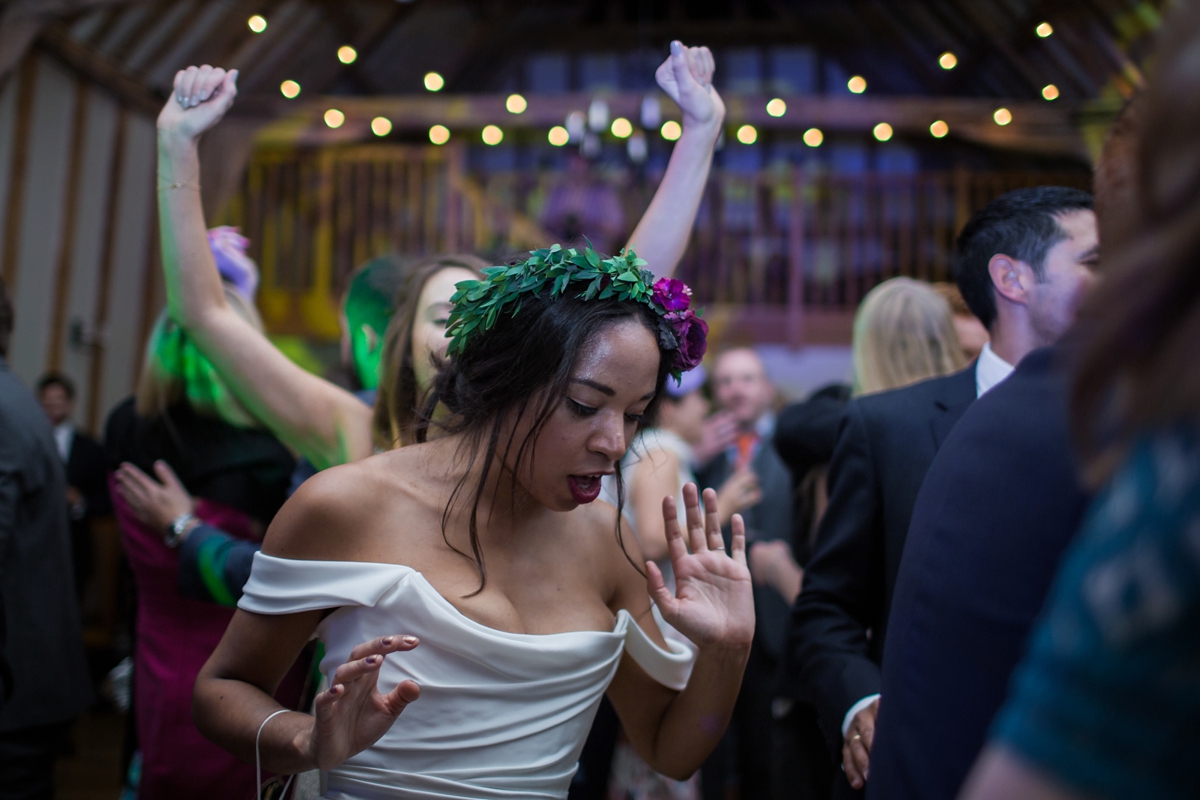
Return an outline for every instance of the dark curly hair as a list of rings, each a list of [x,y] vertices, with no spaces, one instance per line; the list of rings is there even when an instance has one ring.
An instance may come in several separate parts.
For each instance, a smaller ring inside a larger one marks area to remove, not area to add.
[[[536,440],[567,392],[576,364],[584,349],[605,327],[628,319],[642,323],[657,343],[657,315],[649,306],[633,300],[620,301],[613,298],[584,301],[570,293],[551,299],[547,293],[525,298],[516,316],[502,315],[492,328],[473,337],[466,349],[443,364],[425,404],[417,432],[417,441],[424,441],[432,424],[451,434],[463,434],[462,449],[469,459],[466,474],[455,488],[443,514],[442,527],[444,540],[450,513],[466,488],[467,476],[480,458],[484,466],[473,491],[469,530],[472,554],[459,553],[473,560],[480,575],[480,592],[486,584],[486,571],[479,542],[477,513],[496,454],[518,466],[511,478],[515,485],[517,470],[532,467]],[[658,345],[660,358],[654,395],[643,418],[654,420],[674,356]],[[525,441],[503,440],[503,427],[527,414],[533,414],[533,423]],[[625,501],[619,463],[615,464],[618,512]],[[434,411],[440,403],[450,414],[434,423]],[[624,550],[620,512],[615,526],[618,542]]]

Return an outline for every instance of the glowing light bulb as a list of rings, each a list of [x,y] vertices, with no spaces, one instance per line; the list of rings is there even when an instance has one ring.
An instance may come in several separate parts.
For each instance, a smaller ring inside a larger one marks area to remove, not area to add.
[[[445,125],[438,124],[431,127],[428,134],[431,143],[439,146],[446,144],[449,140],[451,135],[449,130]]]
[[[344,45],[338,48],[337,54],[338,60],[342,63],[347,65],[352,63],[357,59],[358,54],[355,48],[349,45]]]
[[[482,131],[482,139],[484,143],[493,146],[499,144],[503,139],[503,132],[497,125],[486,125]]]
[[[280,86],[280,90],[283,96],[289,99],[293,99],[299,95],[301,91],[301,87],[299,83],[293,80],[284,80]]]
[[[550,144],[556,147],[561,147],[567,144],[570,139],[570,135],[566,128],[562,126],[553,126],[548,133],[548,140]]]
[[[936,138],[944,138],[949,132],[949,126],[944,120],[937,120],[931,124],[930,129],[931,135]]]
[[[506,98],[506,110],[513,114],[521,114],[526,110],[528,105],[526,100],[520,93],[513,93]]]
[[[861,76],[855,75],[848,80],[847,87],[851,93],[861,94],[867,89],[867,81]]]
[[[633,132],[633,127],[631,123],[627,118],[619,117],[613,120],[610,130],[612,134],[618,138],[628,138]]]
[[[323,118],[327,126],[333,129],[341,127],[345,120],[345,114],[337,109],[328,109],[324,114]]]
[[[881,122],[874,127],[873,132],[874,137],[879,141],[883,142],[891,139],[893,135],[893,128],[887,122]]]
[[[1042,22],[1034,29],[1037,35],[1042,38],[1047,38],[1053,34],[1054,30],[1051,24],[1047,22]]]
[[[445,84],[444,78],[439,73],[431,71],[425,74],[423,81],[426,89],[431,92],[436,92],[441,90]]]
[[[957,66],[958,60],[954,53],[947,51],[940,55],[937,63],[945,70],[952,70]]]
[[[680,138],[682,131],[681,125],[677,121],[671,120],[667,120],[661,127],[660,132],[663,138],[669,141],[674,141]]]
[[[256,34],[260,34],[266,30],[268,24],[266,18],[261,15],[255,14],[248,19],[247,24],[250,30]]]
[[[806,145],[813,148],[818,147],[823,143],[824,136],[821,130],[817,128],[810,128],[804,132],[802,139]]]
[[[766,110],[769,115],[776,118],[784,116],[787,110],[786,102],[780,98],[775,98],[766,103]]]
[[[1004,126],[1012,122],[1013,117],[1010,111],[1006,108],[997,108],[993,115],[993,118],[997,125]]]
[[[756,142],[758,134],[754,126],[746,124],[738,128],[736,135],[739,142],[745,145],[750,145]]]
[[[383,137],[388,135],[392,130],[393,126],[390,120],[381,116],[373,119],[370,126],[372,131],[376,136]]]
[[[1057,99],[1060,95],[1059,89],[1053,84],[1049,84],[1042,88],[1042,95],[1045,100],[1050,101]]]

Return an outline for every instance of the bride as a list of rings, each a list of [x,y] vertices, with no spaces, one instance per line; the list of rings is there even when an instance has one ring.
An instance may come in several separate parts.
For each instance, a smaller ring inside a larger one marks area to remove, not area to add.
[[[426,404],[424,431],[436,424],[443,436],[324,471],[305,483],[274,519],[235,617],[195,684],[194,717],[202,733],[234,752],[282,775],[319,768],[328,798],[564,798],[600,696],[606,691],[636,752],[655,770],[678,779],[692,775],[718,741],[732,712],[753,634],[754,618],[742,520],[734,516],[731,555],[722,542],[714,492],[706,490],[702,512],[695,485],[685,486],[686,531],[681,531],[672,498],[663,499],[663,513],[677,589],[670,594],[656,565],[641,558],[634,538],[623,534],[616,508],[596,501],[603,476],[614,473],[633,436],[654,416],[666,379],[696,365],[704,353],[706,328],[689,307],[689,293],[679,281],[658,281],[631,252],[609,259],[556,245],[517,265],[489,269],[481,280],[459,283],[448,328],[449,354]],[[270,694],[314,632],[326,647],[320,667],[331,687],[316,698],[315,715],[283,711]],[[684,633],[696,651],[663,640],[662,619]]]

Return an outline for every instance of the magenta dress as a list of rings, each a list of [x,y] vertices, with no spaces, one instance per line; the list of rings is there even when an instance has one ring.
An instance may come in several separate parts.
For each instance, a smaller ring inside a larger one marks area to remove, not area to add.
[[[110,477],[110,487],[127,557],[138,591],[134,677],[134,710],[143,765],[138,800],[236,800],[255,797],[255,766],[244,763],[200,734],[192,722],[191,707],[193,688],[198,673],[216,647],[236,609],[184,597],[178,592],[179,570],[178,553],[164,545],[163,534],[140,523],[122,499]],[[255,539],[248,515],[206,499],[197,499],[196,517],[238,538]],[[295,708],[299,700],[307,665],[297,662],[275,695],[284,706]]]

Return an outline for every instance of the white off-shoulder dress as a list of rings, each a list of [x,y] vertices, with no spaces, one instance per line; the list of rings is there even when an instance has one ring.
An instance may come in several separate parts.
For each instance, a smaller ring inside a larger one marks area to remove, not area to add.
[[[347,660],[353,647],[381,635],[404,634],[420,637],[420,645],[412,651],[388,655],[380,671],[379,690],[386,693],[407,678],[419,683],[422,694],[375,745],[322,775],[322,795],[333,800],[402,799],[564,798],[598,705],[626,652],[657,682],[678,691],[685,687],[695,658],[691,650],[669,640],[667,651],[657,646],[624,609],[619,612],[613,631],[580,631],[541,635],[500,632],[463,615],[413,568],[383,563],[283,559],[258,553],[238,607],[246,611],[270,616],[337,607],[317,628],[326,653],[319,667],[327,678]],[[656,624],[665,624],[654,608]]]

